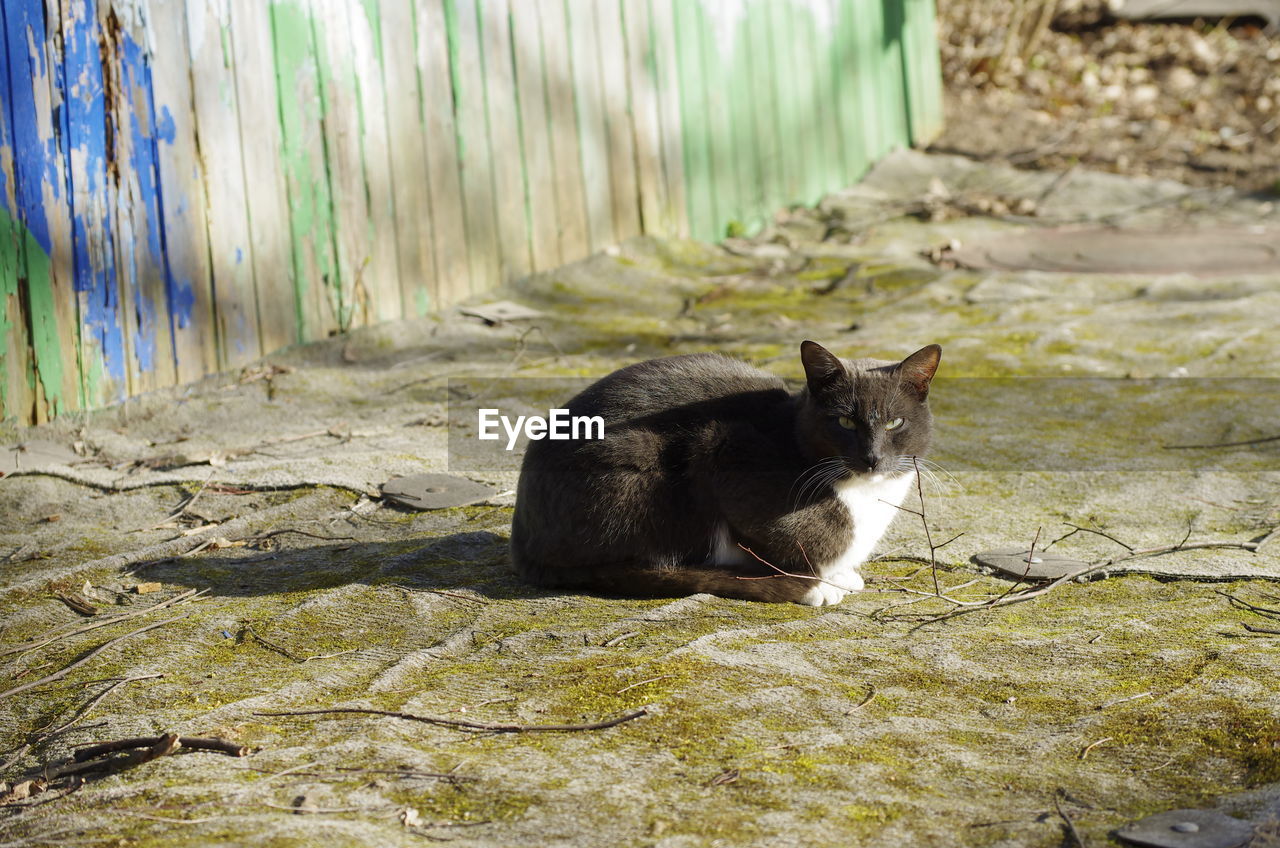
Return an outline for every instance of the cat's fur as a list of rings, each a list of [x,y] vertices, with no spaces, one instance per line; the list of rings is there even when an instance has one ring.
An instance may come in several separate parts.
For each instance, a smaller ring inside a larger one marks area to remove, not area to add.
[[[810,340],[800,346],[807,386],[791,395],[780,379],[740,361],[714,354],[696,354],[639,362],[603,378],[567,403],[571,415],[600,415],[605,421],[603,440],[530,441],[520,476],[511,540],[513,560],[522,577],[540,586],[591,589],[626,595],[659,596],[706,592],[722,596],[817,605],[836,603],[864,585],[858,570],[893,519],[915,476],[913,460],[927,451],[932,423],[926,397],[942,351],[934,344],[898,362],[840,359]],[[890,430],[885,427],[899,417],[904,423]]]

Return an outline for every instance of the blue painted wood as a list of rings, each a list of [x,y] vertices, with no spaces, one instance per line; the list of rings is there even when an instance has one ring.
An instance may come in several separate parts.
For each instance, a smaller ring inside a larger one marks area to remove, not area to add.
[[[97,0],[87,0],[69,7],[69,14],[62,22],[68,136],[75,288],[78,295],[82,329],[81,359],[88,405],[97,406],[123,399],[127,394],[127,365],[119,286],[116,272],[113,218],[107,187],[107,106],[101,57],[101,35],[96,12]],[[23,5],[38,6],[41,0],[16,0]]]

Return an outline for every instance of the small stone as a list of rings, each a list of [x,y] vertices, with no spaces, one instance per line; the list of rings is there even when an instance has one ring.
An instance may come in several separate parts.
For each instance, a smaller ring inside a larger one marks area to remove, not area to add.
[[[1237,819],[1220,812],[1209,810],[1181,809],[1157,814],[1119,828],[1114,834],[1124,842],[1154,848],[1239,848],[1250,839],[1254,828],[1250,822]]]
[[[1089,563],[1045,552],[1032,554],[1028,563],[1029,550],[1014,548],[982,552],[974,556],[974,561],[1000,572],[1004,575],[1031,581],[1044,581],[1055,580],[1086,568]]]
[[[1178,92],[1186,92],[1196,87],[1199,81],[1198,76],[1186,66],[1176,66],[1169,70],[1166,79],[1167,84],[1171,90]]]
[[[158,582],[143,582],[135,585],[134,590],[136,594],[148,594],[158,592],[162,590],[162,584]]]
[[[486,500],[494,495],[494,490],[484,485],[467,479],[445,474],[428,473],[395,478],[383,484],[381,490],[384,497],[402,506],[420,510],[430,510],[464,506]]]
[[[481,305],[460,307],[459,310],[462,314],[479,318],[487,324],[492,326],[511,321],[525,320],[543,317],[545,313],[511,301],[500,301]]]

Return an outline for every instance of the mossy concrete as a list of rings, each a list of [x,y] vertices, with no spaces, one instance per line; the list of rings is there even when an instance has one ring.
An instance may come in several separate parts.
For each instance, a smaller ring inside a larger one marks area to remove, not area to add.
[[[923,495],[933,541],[964,534],[937,552],[937,580],[962,601],[997,597],[1011,585],[970,563],[982,549],[1052,541],[1083,525],[1136,548],[1197,541],[1249,542],[1280,523],[1279,442],[1180,453],[1161,446],[1273,436],[1280,281],[966,271],[935,266],[920,254],[951,239],[1037,224],[968,217],[927,223],[909,215],[936,177],[951,189],[1040,197],[1055,178],[905,154],[813,210],[784,211],[762,234],[717,245],[645,238],[498,293],[545,312],[533,322],[492,327],[455,313],[375,328],[271,358],[276,371],[228,375],[31,430],[4,430],[5,445],[36,437],[77,446],[85,461],[0,481],[0,638],[6,646],[81,620],[54,593],[82,592],[107,614],[138,610],[190,587],[209,591],[201,600],[0,658],[1,689],[57,671],[109,639],[170,614],[183,619],[115,645],[60,681],[0,700],[0,750],[38,743],[8,767],[9,780],[88,741],[167,732],[230,737],[255,749],[246,760],[186,752],[113,776],[40,806],[0,809],[5,844],[416,845],[427,835],[479,846],[941,845],[1058,847],[1065,840],[1054,798],[1090,844],[1106,844],[1114,827],[1152,812],[1201,804],[1263,819],[1280,783],[1280,639],[1245,629],[1280,625],[1229,600],[1280,609],[1280,546],[1185,551],[1122,563],[1136,572],[1059,588],[1035,601],[940,622],[920,519],[904,514],[867,570],[870,588],[829,609],[708,598],[627,600],[535,590],[516,581],[505,553],[518,458],[498,449],[449,453],[450,405],[487,390],[518,409],[554,404],[562,388],[644,357],[716,349],[749,358],[787,378],[799,377],[798,341],[815,337],[846,355],[900,356],[933,341],[946,351],[934,395],[939,440]],[[1248,197],[1182,197],[1177,186],[1079,173],[1040,203],[1045,217],[1111,216],[1118,225],[1159,225],[1169,214],[1213,224],[1272,215]],[[405,512],[371,497],[389,476],[426,470],[463,472],[496,490],[486,504],[429,513]],[[600,721],[642,708],[648,715],[604,731],[484,735],[372,715],[259,716],[334,705],[533,725]],[[191,556],[109,568],[102,559],[273,508],[273,522]],[[1053,549],[1086,560],[1124,553],[1117,541],[1078,531]],[[67,733],[41,740],[119,676],[165,675],[120,686]],[[164,518],[198,490],[199,500],[168,526]],[[407,829],[400,816],[411,808],[429,828]],[[138,582],[160,582],[161,593],[135,595]],[[320,813],[290,812],[300,795]]]

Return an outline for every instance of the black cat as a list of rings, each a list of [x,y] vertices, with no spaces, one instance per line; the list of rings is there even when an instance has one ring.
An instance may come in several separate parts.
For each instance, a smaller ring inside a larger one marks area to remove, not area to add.
[[[898,506],[915,480],[913,459],[926,452],[932,431],[927,396],[942,350],[930,344],[900,362],[839,359],[814,341],[804,341],[800,351],[808,384],[796,394],[789,393],[780,379],[737,360],[714,354],[696,354],[645,361],[623,368],[598,381],[567,403],[571,415],[604,417],[603,439],[530,442],[521,470],[510,545],[515,566],[524,579],[540,586],[591,589],[621,595],[666,596],[703,592],[729,597],[816,605],[833,604],[864,585],[858,570],[899,511]]]

